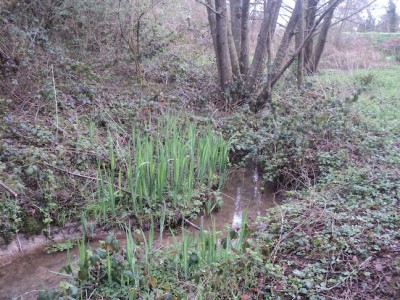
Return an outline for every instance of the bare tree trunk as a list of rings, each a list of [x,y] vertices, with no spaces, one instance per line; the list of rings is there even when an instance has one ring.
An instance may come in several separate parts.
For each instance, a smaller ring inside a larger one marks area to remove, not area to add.
[[[295,46],[296,49],[300,48],[300,45],[303,43],[304,39],[304,0],[299,0],[300,4],[300,14],[298,22],[298,31],[296,35],[296,39]],[[301,49],[301,50],[298,56],[297,75],[297,84],[299,90],[303,84],[304,76],[304,49]]]
[[[281,0],[279,1],[278,1],[273,12],[271,12],[272,14],[271,24],[270,37],[272,37],[275,33],[276,28],[278,19],[279,18],[279,14],[281,6],[283,1]]]
[[[273,30],[271,28],[276,26],[276,24],[272,24],[272,22],[275,17],[276,11],[278,14],[283,0],[271,0],[267,2],[267,7],[264,12],[264,17],[258,37],[258,39],[251,68],[248,75],[246,83],[246,88],[251,91],[265,63],[268,43],[271,39],[269,37]]]
[[[281,67],[287,55],[290,42],[295,33],[296,27],[300,14],[300,2],[303,0],[297,0],[294,9],[287,25],[274,61],[268,73],[268,79],[266,84],[263,89],[262,93],[259,95],[253,108],[256,112],[257,111],[264,106],[266,102],[269,102],[272,94],[272,89],[276,81],[276,77],[280,76]]]
[[[330,0],[326,6],[328,7],[320,15],[318,19],[313,26],[303,41],[292,56],[283,64],[283,59],[285,55],[281,55],[285,50],[286,39],[285,36],[287,33],[290,37],[290,34],[294,29],[290,27],[294,25],[290,23],[293,17],[294,18],[293,14],[297,13],[296,12],[296,7],[293,13],[291,18],[288,24],[278,53],[274,62],[274,66],[271,71],[268,75],[268,80],[262,91],[256,101],[253,107],[253,110],[257,111],[261,109],[265,104],[271,100],[272,93],[272,89],[276,83],[281,77],[287,69],[293,62],[302,50],[312,37],[316,30],[318,26],[324,19],[328,14],[332,14],[336,8],[343,0]],[[297,1],[296,6],[297,8]]]
[[[272,60],[271,51],[271,44],[278,20],[278,16],[283,0],[264,0],[264,18],[262,22],[251,67],[249,65],[249,17],[251,0],[230,0],[231,5],[231,14],[235,14],[237,6],[241,7],[240,20],[240,33],[232,33],[237,26],[237,20],[234,15],[230,17],[231,24],[228,20],[226,0],[205,0],[207,9],[217,62],[221,89],[225,93],[232,80],[232,71],[240,82],[244,82],[247,92],[253,93],[257,82],[264,70],[265,62],[268,62],[267,82],[262,88],[261,92],[254,102],[250,103],[254,111],[261,109],[271,98],[273,87],[295,60],[298,59],[297,81],[300,88],[303,81],[303,64],[307,62],[307,70],[312,64],[318,65],[326,40],[327,33],[336,7],[345,0],[330,0],[317,7],[319,0],[296,0],[295,5],[278,49],[276,56]],[[321,33],[317,40],[315,56],[313,56],[313,37],[320,26]],[[295,51],[289,55],[289,50],[292,44],[292,40],[296,33]],[[240,49],[238,45],[237,37],[240,37]],[[238,99],[234,95],[231,99]]]
[[[229,47],[228,34],[227,11],[227,6],[225,0],[206,0],[209,23],[215,52],[218,71],[218,75],[220,83],[220,87],[223,92],[225,92],[231,80],[232,76],[232,71]]]
[[[328,33],[334,13],[335,10],[339,3],[339,1],[335,0],[330,0],[327,5],[335,3],[337,4],[327,13],[322,23],[321,30],[318,36],[318,39],[314,50],[314,54],[312,60],[312,67],[311,72],[314,73],[317,71],[320,60],[326,43]]]
[[[295,33],[297,25],[301,10],[301,0],[297,0],[293,11],[290,19],[286,27],[286,29],[282,38],[281,43],[277,52],[275,59],[268,76],[269,79],[273,79],[279,73],[277,73],[280,69],[287,55],[290,43],[291,40]]]
[[[228,42],[230,58],[231,62],[231,66],[233,74],[236,80],[240,79],[241,75],[240,73],[239,60],[234,39],[232,32],[232,29],[229,25],[228,28]]]
[[[217,45],[218,44],[217,39],[217,20],[214,12],[215,10],[215,0],[206,0],[207,5],[207,9],[208,23],[210,26],[211,37],[213,41],[214,51],[216,58],[217,62],[217,64],[219,60],[217,56],[218,56]]]
[[[242,74],[243,80],[246,80],[247,75],[249,67],[249,22],[250,4],[250,0],[243,0],[242,8],[241,31],[241,43],[239,63],[240,65],[240,73]]]
[[[241,34],[242,4],[242,0],[230,0],[230,6],[231,22],[232,34],[235,45],[235,49],[237,50],[237,56],[239,56],[239,52],[241,48]]]
[[[316,18],[317,11],[317,7],[319,0],[307,0],[306,15],[306,34],[309,34],[314,26]],[[313,65],[312,67],[312,56],[313,52],[314,44],[313,38],[309,38],[311,39],[306,43],[304,50],[304,65],[308,75],[312,74]]]
[[[351,8],[353,5],[352,0],[347,0],[346,3],[346,5],[344,9],[344,13],[342,18],[344,19],[340,24],[339,28],[337,31],[334,43],[335,45],[338,49],[342,47],[341,43],[342,39],[341,39],[343,32],[344,27],[346,23],[345,19],[349,16]]]
[[[220,86],[223,92],[226,91],[228,86],[231,81],[232,75],[232,71],[229,51],[227,19],[227,6],[225,0],[216,0],[215,5],[217,14],[216,17],[216,23],[217,45],[217,51],[219,54],[220,59],[219,72],[221,76],[220,79]]]

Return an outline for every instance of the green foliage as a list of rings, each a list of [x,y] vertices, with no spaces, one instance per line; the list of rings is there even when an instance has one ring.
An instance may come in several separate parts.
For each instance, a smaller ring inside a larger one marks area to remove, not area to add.
[[[76,239],[70,239],[62,242],[56,243],[55,243],[45,247],[45,252],[51,254],[49,253],[62,252],[71,249],[78,244]]]
[[[7,197],[3,197],[2,201],[0,201],[0,210],[2,211],[2,215],[0,218],[1,222],[0,223],[0,233],[3,237],[6,243],[10,242],[16,233],[20,232],[23,222],[23,212],[20,203],[11,199]]]
[[[140,229],[132,233],[129,227],[126,233],[126,246],[123,250],[114,235],[109,235],[104,241],[100,241],[100,246],[96,249],[92,249],[79,242],[79,261],[75,264],[69,265],[64,269],[72,276],[70,282],[63,282],[57,295],[69,296],[78,299],[85,299],[84,295],[91,292],[95,297],[116,298],[140,297],[145,298],[161,298],[169,295],[182,299],[195,295],[214,298],[217,287],[220,293],[218,298],[227,299],[239,291],[232,292],[230,288],[239,285],[243,288],[252,286],[258,274],[252,272],[256,266],[262,268],[262,259],[258,257],[251,239],[252,232],[246,222],[246,214],[244,214],[242,226],[239,232],[227,231],[226,235],[216,231],[215,226],[209,232],[202,229],[194,236],[183,230],[181,238],[182,242],[175,241],[174,244],[165,249],[151,247],[151,237],[147,237]],[[242,267],[249,271],[246,276],[246,281],[242,282],[240,274]],[[178,283],[184,280],[190,282],[190,286],[183,286]],[[218,241],[225,235],[223,242]],[[258,262],[251,261],[256,257]],[[226,277],[225,284],[221,284]],[[211,285],[204,285],[207,281]]]
[[[225,135],[232,136],[232,150],[235,154],[241,156],[238,158],[242,159],[243,156],[245,161],[246,160],[254,158],[258,153],[258,148],[257,146],[263,138],[262,132],[259,128],[259,123],[252,112],[250,110],[248,106],[242,108],[237,112],[227,117],[221,125],[223,128]]]
[[[398,37],[400,34],[400,33],[395,33],[377,32],[370,32],[366,33],[357,33],[357,34],[369,37],[374,45],[378,47],[378,48],[382,46],[387,40],[389,40],[394,37]]]
[[[261,147],[265,178],[271,181],[277,179],[291,184],[297,180],[312,180],[321,172],[318,163],[318,153],[323,149],[335,153],[337,142],[345,142],[347,128],[346,127],[350,120],[348,117],[350,102],[334,98],[335,96],[325,99],[322,94],[318,94],[318,99],[312,99],[305,97],[298,97],[292,96],[273,104],[273,111],[265,116],[261,125],[265,136]]]
[[[230,132],[237,132],[234,136],[233,149],[244,155],[246,159],[256,159],[263,167],[263,175],[265,180],[279,182],[285,185],[292,185],[299,186],[311,183],[332,163],[338,168],[346,162],[346,148],[350,141],[348,137],[353,132],[351,127],[353,116],[349,114],[352,106],[358,94],[351,98],[340,95],[339,88],[335,86],[325,89],[316,89],[316,83],[309,82],[308,90],[303,92],[287,89],[279,94],[261,120],[257,120],[244,113],[235,115],[229,119],[226,129]],[[342,145],[344,149],[338,151]]]
[[[218,123],[226,128],[227,135],[233,133],[236,123],[239,129],[233,140],[233,148],[250,158],[259,153],[266,169],[274,177],[281,175],[289,181],[306,171],[306,177],[310,178],[310,168],[317,170],[314,184],[300,190],[288,190],[283,194],[284,202],[259,218],[257,224],[250,226],[243,220],[240,231],[217,232],[215,226],[208,231],[202,228],[198,234],[190,234],[183,229],[181,237],[173,235],[174,245],[158,247],[154,239],[154,218],[148,238],[142,230],[127,230],[126,249],[122,250],[114,237],[110,236],[96,250],[88,249],[80,242],[80,261],[68,268],[72,281],[63,284],[60,293],[79,299],[93,292],[93,297],[101,298],[188,299],[283,299],[287,298],[312,299],[340,298],[344,295],[356,299],[359,295],[395,299],[397,292],[393,282],[397,280],[399,265],[398,254],[400,225],[398,208],[400,191],[399,179],[398,122],[391,112],[399,103],[394,82],[382,72],[369,71],[336,78],[334,73],[328,78],[319,78],[322,85],[328,80],[329,88],[318,90],[317,96],[293,94],[281,98],[261,121],[247,116],[245,110]],[[126,162],[135,162],[133,147],[143,146],[150,153],[155,153],[157,139],[152,127],[148,126],[142,131],[135,131],[135,143],[129,150],[109,138],[109,164],[99,170],[106,179],[113,178],[112,185],[103,185],[108,198],[115,196],[117,210],[120,202],[132,203],[131,198],[118,198],[119,191],[130,187],[123,184],[126,167],[121,173],[118,166],[130,166]],[[168,207],[173,205],[173,194],[158,206],[164,215],[162,225],[168,217]],[[143,209],[148,209],[158,196],[154,193],[152,199],[143,196]],[[165,147],[173,133],[164,130],[161,146]],[[349,84],[356,97],[346,99]],[[196,178],[202,171],[196,154]],[[184,137],[183,145],[189,145],[188,130],[186,134],[176,137]],[[201,139],[207,136],[206,130],[197,136]],[[204,184],[208,186],[211,176],[204,179]],[[395,68],[387,72],[396,77]],[[166,185],[173,188],[174,180]],[[343,97],[336,97],[341,89]],[[175,179],[174,168],[170,178]],[[150,161],[149,156],[140,163]],[[266,168],[272,163],[273,169]]]
[[[36,235],[41,233],[44,226],[45,225],[51,223],[49,222],[45,223],[41,221],[41,218],[36,218],[35,216],[31,216],[27,215],[28,216],[24,216],[23,221],[23,225],[20,231],[29,235]]]
[[[399,202],[400,187],[393,176],[399,175],[397,170],[390,170],[396,173],[387,177],[386,170],[375,170],[371,174],[371,168],[359,169],[350,166],[335,171],[335,175],[331,174],[325,182],[317,185],[317,191],[309,190],[301,195],[299,199],[287,199],[287,203],[275,210],[271,210],[269,215],[259,221],[270,225],[260,236],[262,240],[274,241],[271,247],[277,256],[276,260],[282,266],[286,266],[287,271],[273,279],[273,284],[285,287],[279,294],[284,295],[311,297],[331,295],[335,287],[342,287],[348,282],[357,282],[362,278],[369,277],[368,273],[377,272],[368,262],[373,257],[379,263],[379,252],[386,251],[397,237],[399,228],[399,218],[396,208]]]
[[[156,129],[152,128],[151,123],[141,130],[133,128],[129,143],[114,150],[114,140],[109,135],[109,165],[99,166],[99,183],[97,211],[103,218],[103,222],[107,221],[109,211],[112,216],[116,215],[117,204],[130,208],[136,215],[140,215],[149,210],[165,219],[165,215],[160,214],[160,207],[171,209],[180,208],[180,213],[185,216],[185,207],[193,211],[201,202],[201,193],[209,193],[214,188],[221,188],[226,174],[229,145],[222,137],[209,127],[203,131],[194,124],[187,126],[179,123],[176,117],[170,116],[158,122]]]
[[[400,77],[399,73],[400,69],[398,65],[384,70],[377,69],[370,71],[365,75],[366,72],[356,72],[355,75],[357,82],[361,76],[373,76],[373,79],[368,86],[368,91],[360,95],[359,100],[356,104],[357,111],[361,113],[365,121],[365,125],[370,131],[383,133],[387,131],[394,133],[400,131],[400,125],[399,116],[400,104],[398,96],[399,90],[398,81],[399,83]]]

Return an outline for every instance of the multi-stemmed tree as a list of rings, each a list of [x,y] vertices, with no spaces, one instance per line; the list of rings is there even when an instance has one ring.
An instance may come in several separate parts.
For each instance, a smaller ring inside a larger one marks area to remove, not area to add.
[[[249,101],[253,110],[257,111],[263,108],[266,103],[271,100],[272,90],[287,69],[297,60],[298,65],[297,80],[301,86],[304,71],[311,74],[316,72],[322,55],[335,10],[344,0],[293,0],[294,7],[290,7],[281,0],[252,1],[248,0],[206,0],[207,11],[216,58],[220,87],[224,94],[231,102],[238,101],[244,102]],[[259,6],[263,7],[263,17],[254,52],[251,56],[249,45],[250,28],[249,24],[252,10],[258,10]],[[277,50],[273,54],[272,47],[280,14],[283,10],[289,16]],[[229,89],[233,82],[237,88],[235,90]]]

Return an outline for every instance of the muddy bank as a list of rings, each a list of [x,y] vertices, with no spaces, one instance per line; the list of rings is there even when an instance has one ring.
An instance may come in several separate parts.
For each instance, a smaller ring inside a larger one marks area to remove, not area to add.
[[[34,251],[47,245],[51,244],[55,242],[59,242],[64,240],[81,236],[81,232],[80,225],[76,223],[72,224],[69,224],[62,228],[52,228],[52,232],[51,237],[47,237],[44,235],[35,235],[17,234],[15,238],[11,242],[7,244],[4,239],[0,236],[0,266],[2,261],[7,259],[8,256],[16,255],[21,252],[27,252]]]

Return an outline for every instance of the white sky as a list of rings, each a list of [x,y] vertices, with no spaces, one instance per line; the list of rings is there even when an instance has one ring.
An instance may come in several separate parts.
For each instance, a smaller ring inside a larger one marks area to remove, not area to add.
[[[385,14],[387,5],[388,5],[389,1],[390,0],[377,0],[372,6],[374,15],[378,17],[379,17]],[[395,3],[396,7],[397,14],[400,14],[400,0],[394,0],[393,2]]]
[[[378,0],[373,4],[371,5],[371,9],[374,16],[379,18],[379,17],[383,16],[386,12],[386,8],[389,2],[389,0]],[[400,14],[400,0],[394,0],[393,2],[395,3],[396,7],[397,14]],[[294,1],[292,0],[286,0],[284,1],[288,4],[290,3],[291,7],[294,3]],[[370,0],[369,2],[373,1],[374,0]]]
[[[369,8],[371,12],[375,19],[375,22],[379,22],[382,16],[386,15],[386,9],[388,5],[389,1],[390,0],[378,0],[372,4]],[[396,6],[396,10],[398,15],[400,15],[400,0],[393,0]],[[286,4],[293,8],[295,1],[295,0],[283,0]],[[356,0],[354,1],[356,2],[352,2],[358,4],[357,2],[359,1],[360,3],[360,9],[365,3],[369,3],[373,1],[374,0],[368,0],[368,2]],[[360,14],[362,18],[367,18],[367,13],[366,9]],[[281,24],[286,22],[281,20]],[[399,27],[400,29],[400,25],[399,23]]]

